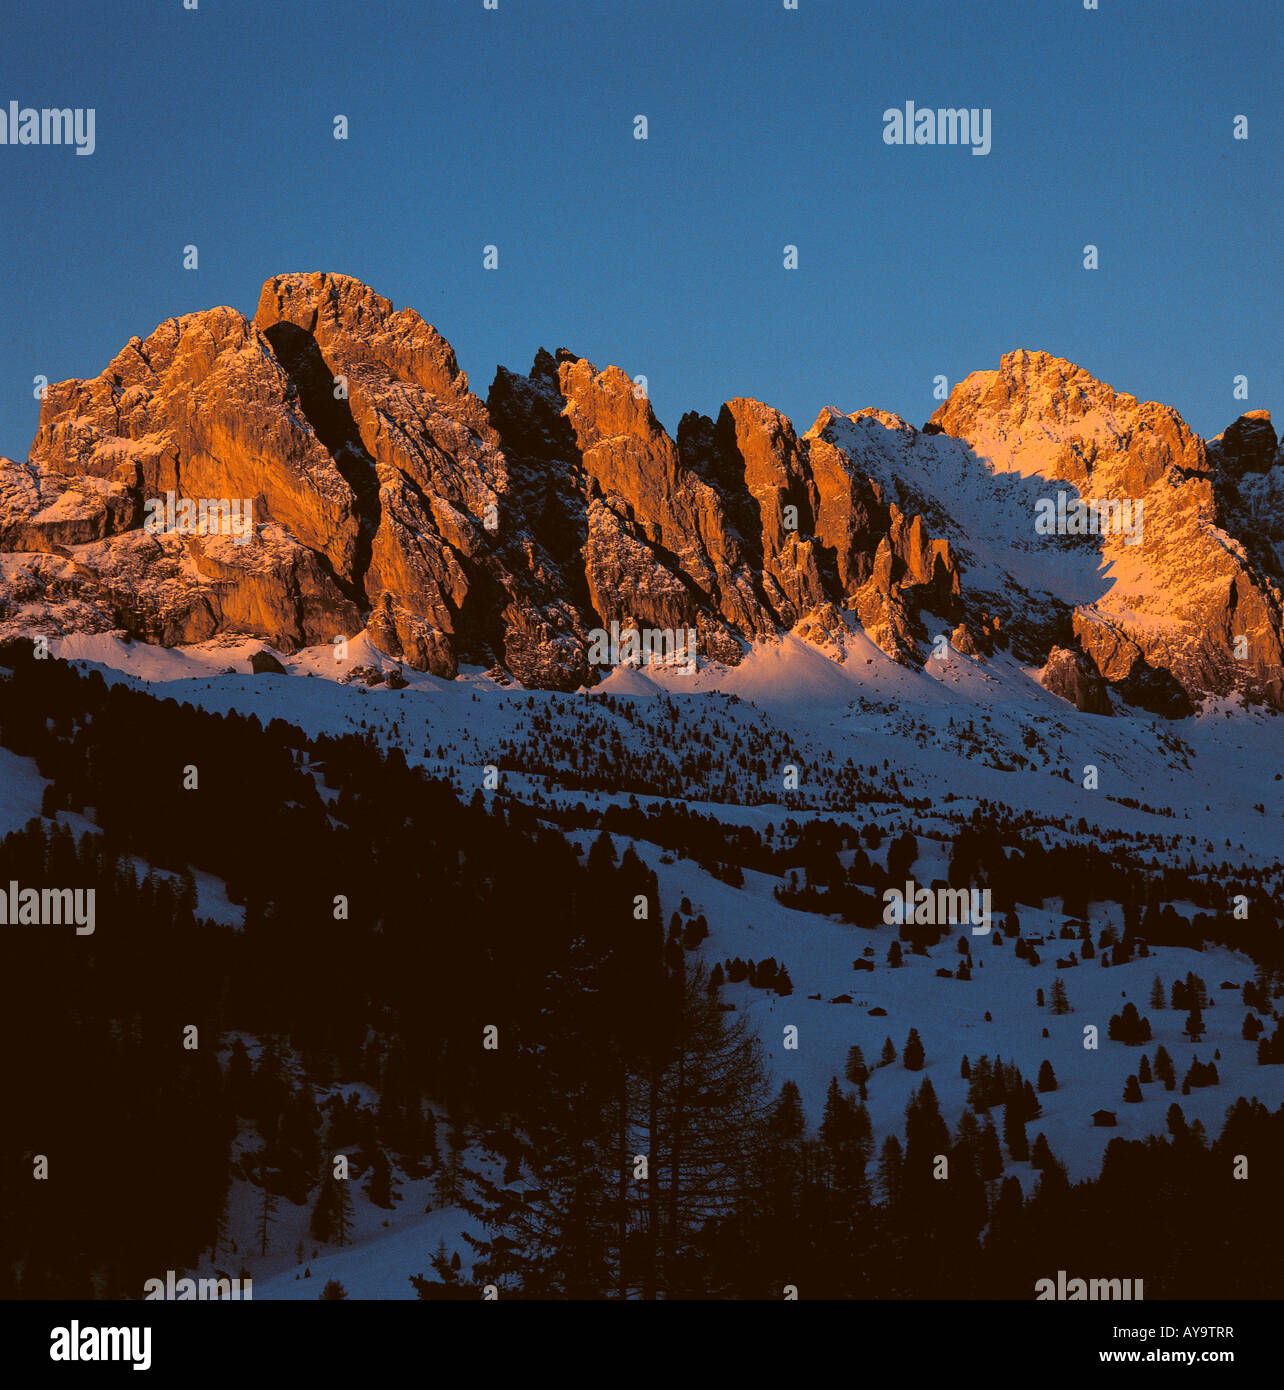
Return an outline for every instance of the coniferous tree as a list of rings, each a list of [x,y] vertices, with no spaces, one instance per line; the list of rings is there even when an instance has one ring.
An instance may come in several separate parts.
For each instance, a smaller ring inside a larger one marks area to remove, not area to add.
[[[877,1186],[883,1205],[893,1210],[899,1205],[902,1193],[903,1171],[903,1150],[899,1140],[895,1135],[889,1135],[882,1146],[877,1172]]]
[[[925,1064],[925,1055],[924,1048],[916,1028],[911,1027],[902,1052],[902,1064],[904,1068],[913,1071],[922,1070]]]
[[[866,1089],[869,1076],[869,1070],[864,1058],[862,1050],[859,1045],[853,1045],[848,1051],[845,1068],[845,1075],[847,1080],[858,1088],[862,1100],[866,1099]]]
[[[987,1182],[996,1179],[1002,1175],[1004,1167],[999,1135],[992,1118],[987,1116],[981,1135],[980,1170],[982,1178]]]
[[[1004,1105],[1003,1118],[1003,1132],[1004,1142],[1011,1157],[1017,1161],[1023,1161],[1029,1158],[1029,1148],[1024,1119],[1021,1115],[1019,1106],[1012,1101]]]
[[[364,1189],[372,1204],[387,1210],[393,1209],[393,1177],[388,1159],[382,1148],[376,1147],[371,1163],[369,1176]]]
[[[819,1134],[833,1213],[844,1226],[868,1206],[869,1199],[866,1172],[871,1150],[867,1115],[862,1115],[851,1096],[842,1093],[834,1076],[829,1084]]]
[[[1048,1059],[1044,1059],[1041,1063],[1037,1079],[1037,1088],[1039,1092],[1052,1092],[1057,1090],[1057,1081],[1051,1064]]]
[[[467,1130],[464,1125],[452,1119],[449,1124],[446,1137],[446,1150],[437,1173],[433,1189],[438,1207],[459,1205],[462,1196],[464,1176],[464,1156],[468,1142]]]
[[[319,1183],[309,1223],[310,1234],[317,1240],[327,1244],[330,1240],[333,1232],[334,1212],[334,1196],[333,1183],[328,1174]]]
[[[410,1281],[415,1288],[418,1299],[422,1301],[453,1301],[472,1300],[475,1296],[474,1292],[462,1279],[460,1273],[461,1263],[457,1252],[452,1256],[448,1253],[444,1238],[441,1238],[430,1260],[431,1267],[437,1277],[431,1280],[422,1275],[410,1276]]]
[[[270,1239],[270,1226],[276,1223],[277,1198],[265,1187],[262,1192],[256,1228],[256,1238],[259,1244],[259,1253],[263,1256],[268,1255]]]
[[[332,1230],[332,1242],[341,1247],[349,1243],[351,1232],[353,1210],[347,1180],[334,1179],[334,1195]]]

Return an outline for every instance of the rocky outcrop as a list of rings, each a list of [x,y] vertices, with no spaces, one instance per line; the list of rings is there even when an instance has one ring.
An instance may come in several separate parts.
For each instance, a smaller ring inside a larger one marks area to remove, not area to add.
[[[252,673],[256,675],[269,674],[286,674],[285,668],[277,658],[269,651],[264,649],[251,654],[250,660]]]
[[[1048,690],[1073,704],[1084,713],[1109,715],[1113,713],[1105,682],[1093,663],[1080,652],[1061,647],[1054,647],[1039,675],[1040,682]]]
[[[1210,462],[1236,477],[1248,473],[1265,474],[1275,465],[1279,442],[1272,424],[1269,411],[1259,410],[1242,415],[1220,435],[1207,442],[1207,452]]]

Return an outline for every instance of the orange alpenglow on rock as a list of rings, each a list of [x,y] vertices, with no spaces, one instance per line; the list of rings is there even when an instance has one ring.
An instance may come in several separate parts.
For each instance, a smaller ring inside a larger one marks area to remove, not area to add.
[[[1165,714],[1184,714],[1201,695],[1241,690],[1281,703],[1281,601],[1269,550],[1284,522],[1263,527],[1261,485],[1282,460],[1268,415],[1254,411],[1206,446],[1169,407],[1120,394],[1063,359],[1021,350],[958,384],[922,432],[890,412],[823,410],[807,434],[763,402],[736,397],[711,418],[689,412],[671,437],[624,370],[541,349],[526,376],[500,367],[482,401],[438,330],[346,275],[277,275],[264,285],[253,320],[226,306],[181,316],[129,342],[99,377],[49,386],[28,461],[0,460],[0,639],[116,631],[170,647],[227,635],[260,638],[284,653],[365,631],[376,647],[413,668],[449,678],[474,663],[531,687],[572,690],[601,678],[589,655],[591,634],[617,625],[692,633],[701,661],[735,666],[749,647],[793,633],[841,663],[861,633],[895,661],[920,667],[951,638],[958,657],[984,662],[1002,648],[1080,709],[1109,714],[1113,693]],[[1144,505],[1144,534],[1037,535],[1033,523],[1037,498],[1056,495],[1058,484],[1075,496]],[[254,518],[251,541],[213,528],[146,527],[148,500],[167,497],[236,500]]]

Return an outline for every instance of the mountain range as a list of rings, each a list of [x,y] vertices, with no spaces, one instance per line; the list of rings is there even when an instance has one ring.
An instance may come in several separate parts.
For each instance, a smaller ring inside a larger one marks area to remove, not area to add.
[[[725,402],[715,419],[688,412],[671,436],[656,419],[642,383],[564,351],[539,351],[525,376],[500,367],[483,401],[437,329],[346,275],[313,273],[276,276],[265,284],[252,320],[225,306],[181,316],[129,342],[98,377],[48,386],[28,460],[0,459],[0,640],[106,632],[167,647],[255,636],[284,653],[357,635],[411,668],[450,678],[469,665],[525,687],[569,691],[598,682],[590,636],[611,626],[693,630],[700,663],[735,667],[753,647],[792,634],[845,663],[860,632],[897,663],[920,667],[948,647],[978,662],[1007,650],[1032,678],[1087,712],[1107,715],[1128,705],[1179,718],[1210,695],[1284,704],[1284,452],[1266,411],[1252,411],[1206,442],[1171,407],[1121,393],[1057,356],[1019,349],[959,382],[922,429],[882,409],[824,410],[805,434],[773,407],[748,397]],[[253,508],[253,540],[147,527],[148,506],[165,497],[242,500]],[[1123,506],[1138,525],[1091,534],[1043,534],[1035,518],[1079,499]]]

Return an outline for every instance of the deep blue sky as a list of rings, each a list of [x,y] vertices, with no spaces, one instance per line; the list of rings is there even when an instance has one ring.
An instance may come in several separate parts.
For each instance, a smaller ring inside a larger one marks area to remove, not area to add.
[[[174,314],[225,303],[252,314],[262,281],[275,272],[322,269],[351,273],[438,326],[483,397],[499,362],[524,371],[541,344],[647,375],[657,415],[671,431],[686,408],[712,413],[729,396],[757,395],[808,428],[821,406],[884,406],[920,425],[932,411],[931,378],[991,367],[1011,347],[1044,348],[1139,396],[1173,403],[1200,433],[1215,434],[1245,409],[1284,411],[1281,250],[1284,9],[1274,0],[1105,0],[1091,13],[1077,0],[801,0],[795,13],[776,0],[503,0],[493,13],[476,0],[205,0],[191,13],[177,0],[10,3],[0,21],[0,105],[96,107],[97,151],[0,146],[0,452],[24,458],[38,418],[31,377],[96,376],[125,342]],[[881,113],[905,104],[992,108],[993,152],[885,146]],[[1101,270],[1081,269],[1086,242],[1100,246]],[[499,245],[500,270],[482,271],[484,244]],[[199,246],[199,271],[181,269],[181,247]],[[1231,140],[1233,116],[1249,116],[1249,141]],[[799,246],[800,270],[781,268],[784,244]],[[350,117],[351,139],[331,138],[337,112]],[[1249,377],[1248,402],[1231,398],[1236,373]],[[633,140],[636,113],[648,115],[650,140]]]

